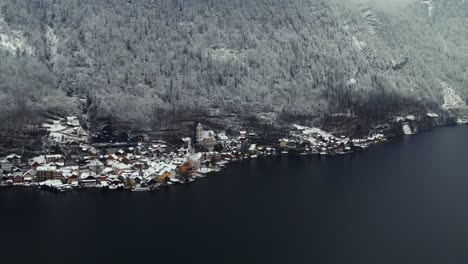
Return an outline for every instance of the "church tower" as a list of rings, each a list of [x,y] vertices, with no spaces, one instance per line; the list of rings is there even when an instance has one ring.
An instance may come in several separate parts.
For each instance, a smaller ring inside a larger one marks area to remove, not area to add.
[[[203,128],[201,124],[202,123],[198,123],[198,124],[196,128],[196,139],[197,143],[201,143],[201,142],[203,138]]]

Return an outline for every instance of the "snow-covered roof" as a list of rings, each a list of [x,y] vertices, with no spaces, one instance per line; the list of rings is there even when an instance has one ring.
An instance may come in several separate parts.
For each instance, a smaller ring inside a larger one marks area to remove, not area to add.
[[[100,161],[95,159],[93,160],[92,160],[88,162],[88,166],[101,166],[105,165]]]
[[[189,159],[193,161],[197,161],[201,159],[203,154],[199,152],[198,153],[194,153],[189,155]]]
[[[19,155],[17,155],[13,153],[11,154],[10,154],[5,158],[9,159],[16,158],[21,158],[21,156]]]
[[[214,131],[210,130],[206,131],[203,131],[202,134],[202,138],[205,138],[203,139],[207,138],[207,139],[215,137],[216,133],[215,135]]]
[[[25,173],[23,174],[26,175],[28,174],[34,176],[38,173],[37,172],[36,170],[29,170]]]
[[[104,174],[112,173],[114,170],[113,168],[107,167],[101,172]]]
[[[40,155],[42,156],[38,156],[33,158],[29,160],[29,165],[33,165],[35,163],[42,164],[46,163],[46,159],[45,159],[44,155]]]
[[[57,167],[55,166],[38,166],[37,169],[37,171],[56,171],[57,169]]]
[[[82,179],[86,179],[90,177],[96,177],[96,174],[95,174],[91,172],[83,172],[80,174],[80,178]]]
[[[112,164],[112,168],[113,168],[117,170],[124,170],[132,168],[130,167],[132,166],[122,163],[116,163],[118,162]]]
[[[172,164],[179,165],[181,165],[185,163],[186,161],[186,159],[184,158],[175,158],[172,162]]]
[[[46,155],[46,158],[52,158],[57,159],[65,157],[64,156],[60,154],[54,154],[50,155]]]

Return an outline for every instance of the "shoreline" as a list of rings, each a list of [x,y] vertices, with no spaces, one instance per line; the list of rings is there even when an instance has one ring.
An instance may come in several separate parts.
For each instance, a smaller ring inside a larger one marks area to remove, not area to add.
[[[197,170],[192,169],[183,176],[179,173],[178,176],[174,176],[153,182],[152,184],[135,182],[130,185],[120,177],[110,177],[100,180],[101,175],[88,181],[81,179],[74,181],[70,181],[55,179],[50,179],[42,182],[34,181],[16,183],[10,180],[8,181],[2,180],[0,183],[0,189],[11,188],[29,189],[50,191],[58,193],[65,193],[71,191],[102,190],[106,192],[119,191],[144,192],[150,192],[157,191],[162,188],[169,188],[173,185],[189,184],[198,180],[219,174],[224,170],[229,168],[231,164],[248,160],[281,157],[332,157],[345,155],[364,151],[376,145],[397,141],[403,138],[406,135],[396,135],[398,136],[377,138],[371,137],[367,139],[354,140],[341,138],[346,144],[350,144],[352,147],[343,149],[340,142],[340,151],[336,151],[332,146],[328,148],[326,152],[321,152],[313,151],[307,148],[303,149],[295,148],[291,149],[278,146],[269,145],[259,148],[264,152],[242,152],[235,157],[228,158],[224,159],[220,158],[216,163],[203,166],[199,166]],[[456,122],[438,125],[419,128],[413,135],[441,127],[457,126]],[[298,126],[298,130],[303,132],[310,128]],[[208,154],[203,152],[199,153],[194,154],[204,155]],[[326,138],[325,142],[334,141]],[[186,165],[182,165],[178,168],[181,168]],[[339,140],[333,136],[333,139]],[[334,143],[335,148],[337,143]]]

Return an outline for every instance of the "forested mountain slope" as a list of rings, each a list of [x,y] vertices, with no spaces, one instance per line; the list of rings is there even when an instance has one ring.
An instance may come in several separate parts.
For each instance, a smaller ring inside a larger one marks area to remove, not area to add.
[[[157,125],[162,115],[183,111],[203,111],[209,109],[241,113],[272,113],[308,116],[316,121],[331,114],[346,112],[378,118],[390,114],[412,110],[439,111],[462,107],[468,96],[467,80],[468,52],[468,3],[463,0],[406,1],[400,0],[390,5],[382,1],[351,0],[346,2],[337,0],[153,0],[126,1],[120,0],[0,0],[0,105],[11,119],[17,109],[40,113],[47,110],[62,112],[78,110],[77,98],[86,98],[91,118],[110,117],[117,121],[127,122],[140,127]],[[445,104],[450,94],[458,104]]]

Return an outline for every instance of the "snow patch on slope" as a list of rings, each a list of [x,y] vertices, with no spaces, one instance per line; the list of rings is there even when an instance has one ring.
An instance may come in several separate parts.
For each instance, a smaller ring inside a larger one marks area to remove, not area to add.
[[[445,82],[440,80],[439,82],[443,89],[444,103],[442,106],[443,110],[460,109],[466,107],[466,103],[465,102],[455,91],[449,84]]]
[[[47,25],[46,36],[46,43],[49,49],[51,60],[54,63],[57,57],[58,51],[59,38],[58,38],[53,29],[48,26]]]
[[[0,49],[5,50],[11,54],[16,54],[17,51],[31,55],[33,55],[34,51],[32,47],[28,45],[26,40],[19,31],[11,30],[8,25],[2,17],[0,17]]]
[[[210,51],[213,58],[220,61],[234,61],[243,59],[245,56],[243,53],[237,50],[227,48],[223,47],[214,46],[213,48],[212,46]]]
[[[347,84],[349,85],[353,85],[357,84],[358,81],[354,78],[352,78],[348,80]]]
[[[361,50],[366,47],[367,47],[367,43],[363,41],[359,41],[355,36],[352,37],[353,43],[359,50]]]
[[[433,0],[422,0],[421,3],[427,6],[428,14],[431,17],[433,14],[433,8],[434,10],[433,4]]]

